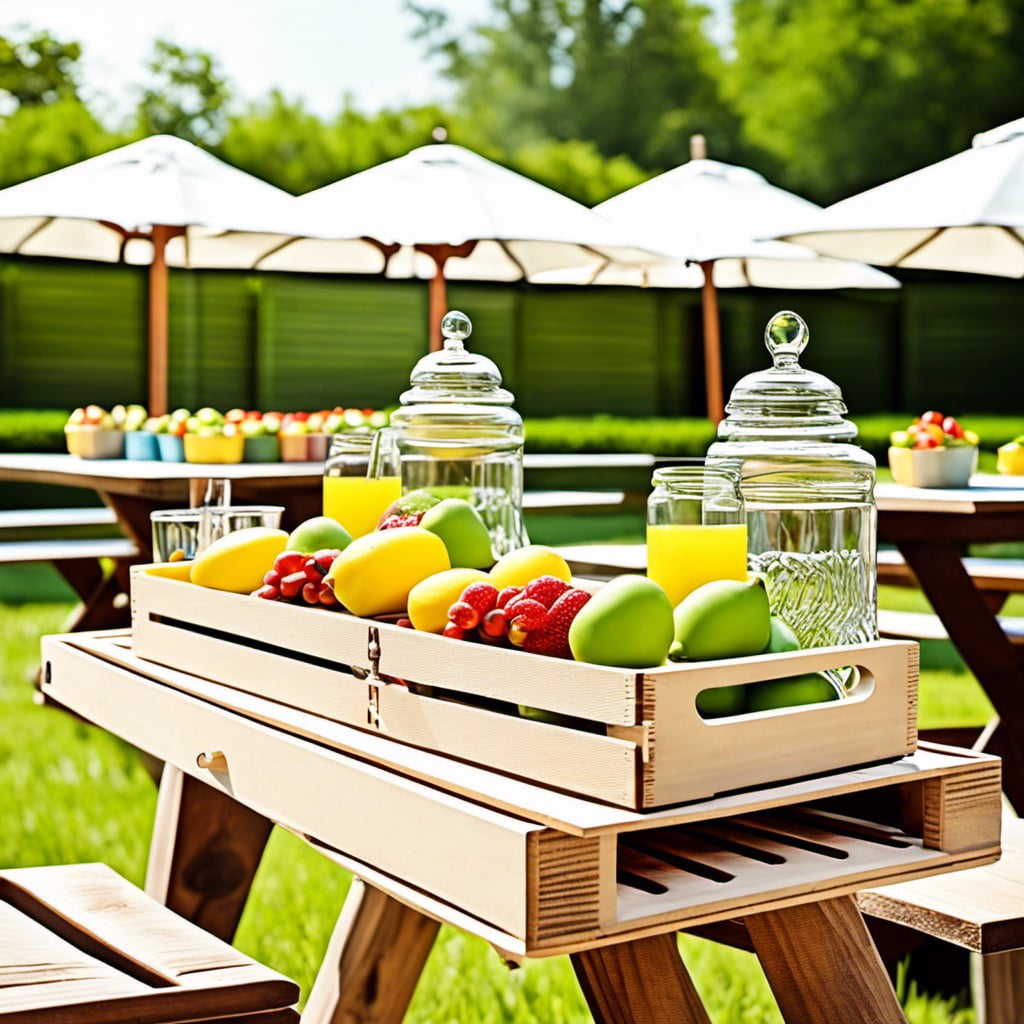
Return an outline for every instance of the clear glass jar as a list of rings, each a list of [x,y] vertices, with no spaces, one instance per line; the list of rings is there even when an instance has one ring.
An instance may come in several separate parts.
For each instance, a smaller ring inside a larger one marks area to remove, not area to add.
[[[411,388],[400,396],[401,406],[391,416],[401,465],[401,492],[426,489],[440,497],[460,497],[469,501],[481,515],[490,532],[495,559],[528,542],[522,515],[524,437],[522,419],[512,407],[514,396],[501,386],[502,377],[496,365],[488,358],[467,352],[463,344],[473,328],[467,315],[453,310],[442,319],[443,349],[421,358],[411,374]]]
[[[797,314],[784,310],[769,320],[764,339],[775,365],[742,378],[732,392],[716,442],[708,449],[708,465],[729,465],[740,474],[748,532],[749,568],[764,575],[773,611],[794,629],[803,646],[837,645],[877,639],[875,463],[871,455],[853,443],[858,428],[844,417],[847,411],[840,390],[831,380],[798,365],[809,336],[806,324]]]
[[[393,432],[385,429],[376,432],[364,431],[347,432],[333,436],[324,467],[323,490],[323,513],[341,523],[354,539],[372,531],[388,506],[401,495],[401,488],[397,456],[393,446]]]
[[[702,462],[655,470],[652,480],[653,489],[647,503],[647,575],[663,588],[674,606],[700,585],[718,579],[745,580],[747,573],[747,532],[738,475],[727,467],[707,467]]]

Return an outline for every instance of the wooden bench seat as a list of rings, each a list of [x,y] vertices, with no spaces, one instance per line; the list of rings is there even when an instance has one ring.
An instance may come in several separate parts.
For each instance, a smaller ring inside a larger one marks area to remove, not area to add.
[[[118,521],[112,509],[103,506],[80,508],[57,508],[0,510],[0,531],[23,530],[45,530],[78,527],[113,526]]]
[[[906,639],[920,641],[946,641],[950,639],[945,628],[937,616],[931,613],[906,611],[879,608],[878,615],[879,632],[882,637],[893,639]],[[1014,644],[1024,644],[1024,618],[1000,616],[998,621],[1008,637]]]
[[[300,993],[297,985],[158,904],[103,864],[85,864],[0,870],[0,1020],[8,1024],[182,1024],[186,1021],[231,1024],[296,1024],[300,1019],[293,1007]]]
[[[1024,560],[983,557],[965,557],[963,563],[976,587],[982,590],[1008,594],[1024,592]],[[878,584],[905,587],[918,587],[917,581],[899,551],[885,549],[877,553]]]
[[[58,562],[82,559],[98,559],[102,558],[123,559],[135,558],[139,553],[138,546],[127,537],[112,538],[79,538],[0,541],[0,564],[11,564],[41,562]]]
[[[857,897],[861,912],[955,945],[981,956],[979,968],[974,971],[978,1020],[984,1024],[1019,1024],[1024,1018],[1024,821],[1009,817],[1003,822],[1002,857],[997,863],[984,867],[863,891]]]

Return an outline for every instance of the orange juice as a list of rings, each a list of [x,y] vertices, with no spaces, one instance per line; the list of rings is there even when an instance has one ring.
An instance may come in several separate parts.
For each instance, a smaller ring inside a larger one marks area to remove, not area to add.
[[[716,525],[647,525],[647,575],[665,589],[673,607],[698,586],[717,579],[745,580],[747,576],[747,529],[745,523]]]
[[[324,515],[334,518],[355,538],[371,532],[387,507],[401,495],[401,481],[399,477],[368,478],[364,476],[325,476],[323,480],[323,505]]]

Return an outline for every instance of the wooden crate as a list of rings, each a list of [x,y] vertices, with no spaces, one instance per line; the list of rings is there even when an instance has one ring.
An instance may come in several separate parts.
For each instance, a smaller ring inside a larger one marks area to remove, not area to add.
[[[139,567],[132,576],[133,648],[143,658],[410,744],[569,792],[634,809],[652,809],[754,785],[902,757],[916,748],[917,644],[891,641],[636,671],[573,662],[453,640],[335,612],[266,601],[200,588],[183,580],[181,566]],[[861,676],[854,696],[844,701],[706,721],[696,712],[696,694],[705,689],[853,665]],[[519,717],[520,704],[573,719],[555,724]]]
[[[990,756],[942,748],[923,749],[897,762],[820,776],[646,813],[617,809],[453,760],[140,659],[121,638],[71,634],[44,640],[44,695],[285,826],[373,885],[432,916],[483,937],[512,958],[552,955],[654,933],[698,926],[942,872],[991,863],[998,857],[1000,832],[1000,761]]]

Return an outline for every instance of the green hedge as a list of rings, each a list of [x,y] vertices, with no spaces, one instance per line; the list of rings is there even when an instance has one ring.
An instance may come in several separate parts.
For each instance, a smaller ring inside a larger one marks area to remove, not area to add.
[[[715,438],[715,430],[705,418],[633,418],[598,415],[590,417],[563,417],[527,419],[525,425],[527,450],[536,453],[567,453],[636,452],[667,456],[702,456]],[[0,451],[65,451],[63,427],[68,415],[67,410],[0,410]],[[909,413],[885,413],[855,417],[859,432],[858,442],[882,461],[885,457],[890,431],[905,428],[914,416]],[[1024,417],[962,414],[959,418],[962,425],[979,433],[982,448],[990,450],[1024,433]]]

